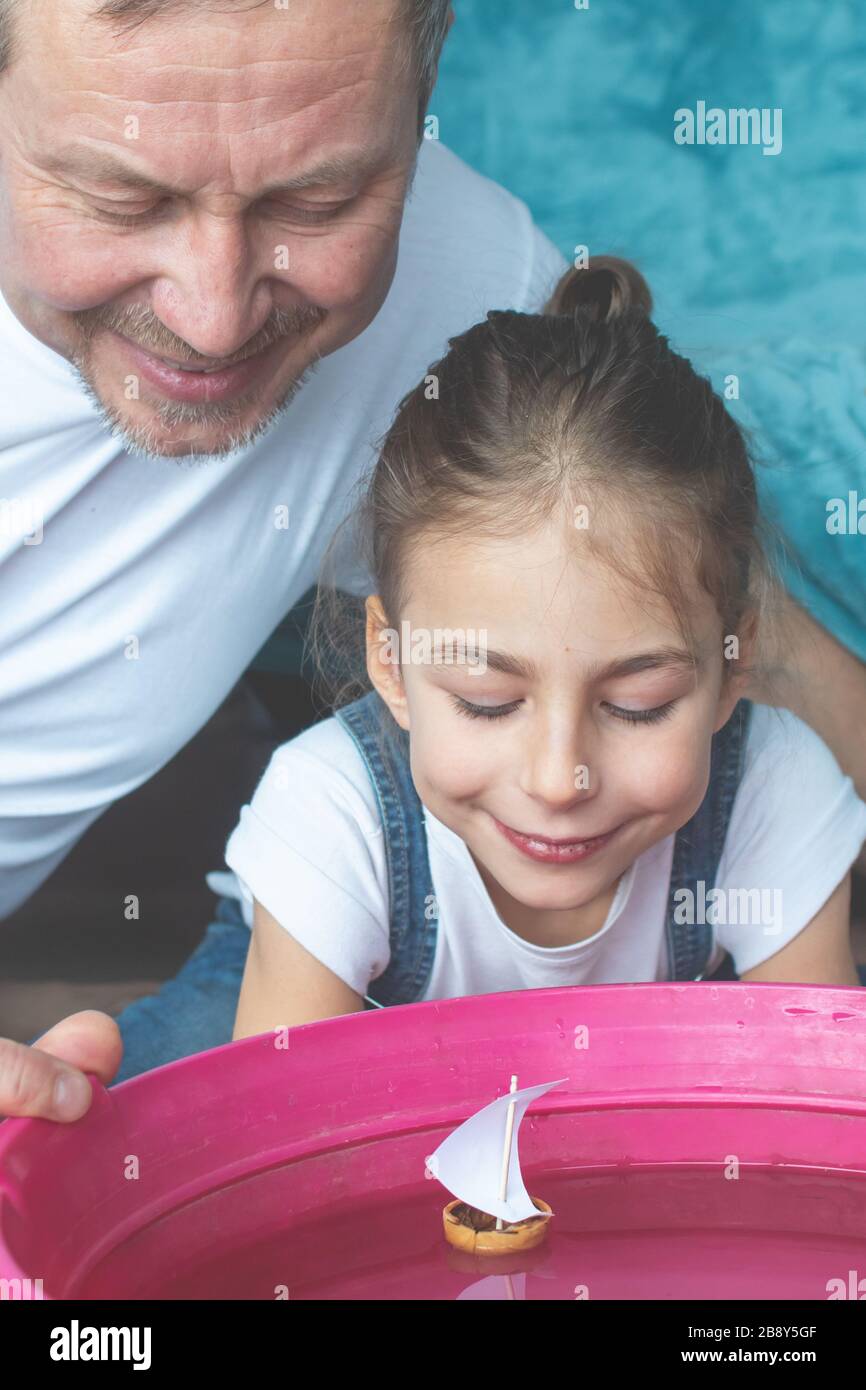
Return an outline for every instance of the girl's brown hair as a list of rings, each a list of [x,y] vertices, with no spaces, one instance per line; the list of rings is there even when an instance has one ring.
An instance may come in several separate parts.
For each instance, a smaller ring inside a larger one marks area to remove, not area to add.
[[[397,626],[405,598],[408,553],[423,534],[425,545],[455,534],[517,535],[549,518],[557,507],[588,520],[587,538],[621,576],[666,598],[690,647],[689,592],[695,577],[714,601],[726,635],[738,634],[746,617],[762,610],[773,584],[761,536],[754,474],[743,433],[707,380],[673,349],[651,321],[652,299],[645,280],[630,262],[604,255],[565,272],[541,314],[499,310],[449,342],[449,350],[401,401],[353,521],[359,548],[391,624]],[[314,619],[314,652],[333,704],[340,704],[367,689],[362,603],[345,606],[325,580]]]

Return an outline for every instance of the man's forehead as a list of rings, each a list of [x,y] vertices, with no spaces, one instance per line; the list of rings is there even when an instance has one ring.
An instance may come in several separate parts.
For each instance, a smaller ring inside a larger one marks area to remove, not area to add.
[[[291,0],[64,0],[61,6],[54,0],[1,0],[5,7],[14,11],[13,19],[30,29],[47,28],[56,33],[62,28],[80,35],[83,41],[101,35],[104,41],[124,49],[144,47],[164,34],[176,42],[179,32],[199,30],[214,32],[222,40],[229,34],[239,38],[246,34],[265,34],[271,43],[281,30],[323,35],[331,44],[343,34],[350,48],[360,31],[367,31],[371,42],[381,42],[393,36],[392,26],[403,26],[406,16],[403,0]]]
[[[222,3],[202,5],[191,0],[177,0],[133,28],[101,15],[95,0],[65,0],[63,5],[28,2],[17,17],[23,64],[29,57],[39,79],[50,69],[50,88],[58,97],[66,89],[72,99],[88,92],[107,104],[143,102],[152,108],[165,107],[184,125],[194,125],[197,103],[221,108],[227,131],[266,120],[276,105],[287,111],[338,96],[342,89],[374,85],[380,100],[387,90],[403,86],[398,76],[408,74],[398,37],[402,31],[401,10],[396,0],[368,0],[347,6],[344,0],[292,0],[287,6]]]
[[[30,81],[43,88],[40,73],[50,66],[54,79],[44,91],[23,137],[29,161],[44,172],[132,190],[188,193],[205,183],[224,182],[243,196],[258,197],[276,189],[289,193],[317,186],[355,188],[377,172],[409,165],[416,151],[417,94],[405,64],[395,71],[393,43],[386,42],[388,24],[371,24],[366,5],[350,6],[334,29],[342,9],[336,0],[301,3],[292,18],[283,20],[283,11],[180,8],[167,30],[159,15],[113,52],[110,30],[98,21],[83,35],[46,34],[30,48]],[[371,13],[392,16],[394,0],[370,0]],[[225,23],[241,27],[241,44],[228,44]],[[62,72],[53,64],[58,47]],[[189,28],[177,25],[186,12]]]

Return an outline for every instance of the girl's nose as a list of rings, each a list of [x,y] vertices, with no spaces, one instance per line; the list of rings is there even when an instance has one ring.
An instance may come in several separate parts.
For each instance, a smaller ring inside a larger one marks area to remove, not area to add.
[[[521,778],[521,788],[530,796],[554,810],[562,810],[592,797],[598,789],[598,773],[592,766],[587,741],[576,736],[573,728],[558,731],[548,728],[539,731],[526,751]]]

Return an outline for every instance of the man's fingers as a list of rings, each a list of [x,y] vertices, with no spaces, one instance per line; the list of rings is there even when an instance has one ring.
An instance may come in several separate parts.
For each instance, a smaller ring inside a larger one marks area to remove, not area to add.
[[[92,1100],[91,1086],[83,1072],[93,1072],[107,1085],[118,1069],[122,1055],[122,1042],[117,1024],[108,1015],[95,1011],[84,1011],[59,1022],[30,1046],[0,1038],[0,1116],[37,1117],[61,1121],[77,1120],[86,1112]]]
[[[85,1113],[91,1101],[91,1086],[84,1075],[47,1054],[27,1045],[0,1038],[0,1117],[38,1117],[55,1120],[73,1120]]]
[[[94,1072],[106,1086],[113,1078],[119,1067],[123,1053],[121,1034],[115,1020],[105,1013],[94,1010],[85,1010],[63,1019],[35,1041],[32,1047],[47,1052],[80,1070]]]

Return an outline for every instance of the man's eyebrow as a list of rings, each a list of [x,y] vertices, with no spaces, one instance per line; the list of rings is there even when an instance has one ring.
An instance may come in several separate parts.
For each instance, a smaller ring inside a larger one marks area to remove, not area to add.
[[[165,194],[185,194],[182,188],[157,181],[111,154],[88,146],[72,145],[46,154],[38,160],[39,166],[48,172],[77,175],[98,182],[113,183],[127,188]],[[255,196],[260,197],[277,192],[294,192],[322,184],[352,182],[388,165],[389,152],[384,150],[364,149],[328,157],[301,174],[269,184]]]
[[[586,674],[589,681],[599,681],[632,675],[646,670],[667,669],[681,669],[693,672],[701,667],[699,659],[687,650],[675,647],[662,647],[603,665],[597,663],[588,668]],[[483,654],[487,667],[505,674],[531,680],[537,677],[536,669],[532,662],[506,653],[488,650]]]

